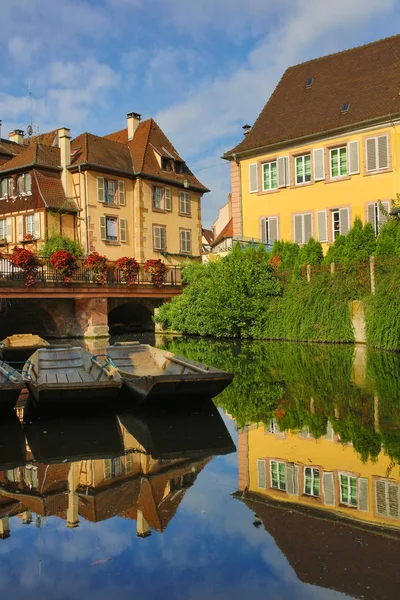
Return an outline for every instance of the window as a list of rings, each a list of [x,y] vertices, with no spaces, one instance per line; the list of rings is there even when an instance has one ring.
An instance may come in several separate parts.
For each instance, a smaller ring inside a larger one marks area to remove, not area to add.
[[[166,230],[165,226],[153,226],[153,245],[155,250],[166,250]]]
[[[8,239],[7,238],[7,223],[6,219],[2,219],[1,221],[0,219],[0,241]]]
[[[172,211],[172,198],[171,189],[169,188],[165,188],[165,210],[168,211]]]
[[[389,158],[388,139],[388,135],[377,136],[366,140],[366,168],[367,172],[389,169]]]
[[[330,174],[331,178],[336,178],[346,176],[348,172],[347,167],[347,146],[337,148],[330,150]]]
[[[118,241],[118,218],[109,216],[100,216],[100,240],[114,242]]]
[[[267,191],[277,189],[277,161],[271,161],[273,162],[266,163],[262,165],[263,171],[263,191]]]
[[[105,187],[104,194],[104,201],[107,203],[115,203],[116,199],[116,182],[113,180],[106,180],[105,178],[104,183],[104,189]]]
[[[267,218],[261,219],[261,239],[268,244],[271,245],[278,239],[279,239],[278,234],[278,217],[269,217]]]
[[[388,218],[387,214],[390,210],[390,206],[389,202],[380,202],[372,203],[367,205],[367,222],[371,224],[373,227],[376,235],[378,235],[380,228],[386,223]]]
[[[116,477],[122,474],[122,464],[121,457],[116,457],[118,458],[112,458],[111,461],[111,473],[112,477]]]
[[[35,232],[34,215],[35,214],[32,214],[25,216],[25,235],[31,235],[34,237]]]
[[[296,184],[300,185],[311,181],[311,154],[304,155],[295,157],[295,170]]]
[[[334,242],[339,235],[347,235],[349,228],[349,208],[342,208],[340,209],[335,209],[331,211],[332,225],[332,239]]]
[[[123,181],[118,181],[110,179],[106,179],[103,177],[97,177],[98,201],[101,202],[111,204],[116,204],[118,201],[120,205],[125,205],[125,186]]]
[[[320,474],[319,469],[310,467],[304,467],[304,491],[305,495],[313,496],[316,497],[320,497]]]
[[[190,215],[190,194],[189,192],[181,191],[180,194],[180,205],[179,203],[180,208],[179,211],[181,214]]]
[[[17,186],[18,194],[24,194],[28,193],[28,195],[31,191],[31,177],[30,173],[23,173],[25,174],[19,176],[17,180]]]
[[[164,199],[163,188],[157,186],[153,186],[153,209],[158,210],[164,210]]]
[[[271,488],[277,489],[282,491],[286,491],[286,474],[285,463],[280,461],[276,461],[270,460],[271,480]]]
[[[1,198],[5,198],[8,194],[8,180],[7,178],[3,178],[0,182],[0,196]]]
[[[41,226],[40,219],[41,221],[40,213],[32,213],[24,216],[20,215],[16,217],[17,223],[17,231],[18,241],[23,241],[28,236],[32,236],[34,240],[40,239],[41,235]],[[13,231],[10,230],[10,236]],[[10,223],[10,229],[12,227]]]
[[[172,169],[171,160],[167,158],[162,157],[161,160],[161,164],[162,170],[167,171],[171,171]]]
[[[313,78],[308,78],[306,82],[306,88],[308,88],[312,86],[313,82]]]
[[[7,181],[8,181],[8,196],[13,196],[14,194],[14,180],[11,176]]]
[[[313,217],[312,213],[306,213],[304,214],[294,215],[293,222],[293,227],[294,231],[293,236],[294,241],[299,244],[304,244],[308,242],[313,233]]]
[[[378,480],[375,482],[376,504],[376,510],[379,515],[399,519],[400,517],[400,486],[396,483],[385,480]]]
[[[182,229],[180,231],[180,251],[186,253],[191,253],[191,231]]]
[[[343,474],[340,474],[340,502],[345,505],[353,507],[357,507],[358,504],[357,499],[357,478],[355,477]]]

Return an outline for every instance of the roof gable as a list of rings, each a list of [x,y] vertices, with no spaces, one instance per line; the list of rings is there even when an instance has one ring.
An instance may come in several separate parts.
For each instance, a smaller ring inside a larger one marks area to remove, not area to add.
[[[60,167],[60,151],[58,147],[44,145],[38,142],[35,142],[30,145],[23,148],[21,152],[3,164],[0,168],[0,172],[6,172],[30,166],[36,166],[51,167],[55,168]]]

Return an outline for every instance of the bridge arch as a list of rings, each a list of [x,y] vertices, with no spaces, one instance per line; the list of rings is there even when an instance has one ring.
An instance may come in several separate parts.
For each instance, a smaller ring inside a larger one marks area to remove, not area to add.
[[[109,304],[108,323],[111,335],[126,332],[154,332],[155,325],[152,319],[154,314],[154,310],[160,303],[149,300],[137,299],[110,299]]]
[[[62,337],[63,333],[53,316],[51,307],[44,307],[41,302],[34,299],[28,299],[24,300],[16,299],[10,299],[3,302],[0,309],[0,340],[8,336],[15,334],[29,333],[36,334],[44,338],[58,337]]]

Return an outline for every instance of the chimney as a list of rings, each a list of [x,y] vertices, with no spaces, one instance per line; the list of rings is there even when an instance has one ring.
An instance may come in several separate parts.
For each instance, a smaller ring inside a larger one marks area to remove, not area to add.
[[[62,183],[66,197],[73,197],[72,188],[72,177],[71,173],[66,169],[71,163],[71,145],[70,128],[60,128],[58,131],[58,145],[60,149],[60,158],[62,170],[61,179],[62,177]]]
[[[250,133],[251,127],[249,124],[245,124],[242,128],[244,133],[244,136],[246,136]]]
[[[133,138],[141,119],[141,114],[133,112],[127,114],[128,139],[130,142]]]
[[[141,510],[137,510],[137,537],[145,538],[151,535],[151,530]]]
[[[17,129],[9,133],[9,140],[11,141],[22,145],[24,141],[24,131],[22,130]]]

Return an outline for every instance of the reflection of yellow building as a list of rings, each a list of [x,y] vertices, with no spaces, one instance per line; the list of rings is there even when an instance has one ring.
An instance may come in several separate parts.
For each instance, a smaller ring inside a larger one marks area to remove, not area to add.
[[[376,462],[363,463],[350,444],[342,444],[330,426],[325,437],[317,440],[304,431],[299,433],[280,433],[273,421],[269,427],[261,426],[253,427],[239,434],[239,487],[272,499],[336,513],[344,517],[397,528],[400,524],[400,475],[398,466],[394,466],[388,456],[382,451]]]

